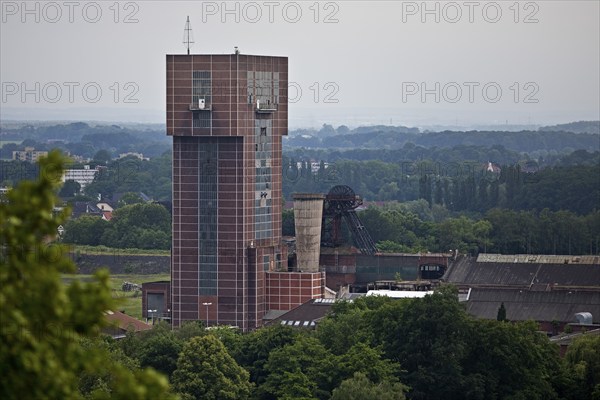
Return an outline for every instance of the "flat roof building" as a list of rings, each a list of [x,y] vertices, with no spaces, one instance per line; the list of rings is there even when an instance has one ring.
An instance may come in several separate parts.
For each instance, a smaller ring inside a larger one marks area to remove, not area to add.
[[[42,151],[36,150],[32,147],[27,147],[22,151],[12,151],[12,160],[26,161],[34,163],[38,161],[40,157],[47,156],[48,152],[46,151]]]
[[[89,165],[86,165],[84,169],[65,169],[62,178],[62,182],[66,182],[68,180],[72,180],[80,184],[82,190],[83,189],[93,182],[98,172],[98,169],[90,169]]]

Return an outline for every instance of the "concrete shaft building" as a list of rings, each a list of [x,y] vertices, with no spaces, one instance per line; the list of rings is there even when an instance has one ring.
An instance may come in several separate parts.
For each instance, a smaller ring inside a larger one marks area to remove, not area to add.
[[[323,194],[301,193],[297,193],[293,195],[294,205],[294,217],[296,237],[296,247],[297,267],[299,271],[308,272],[319,272],[319,263],[321,239],[321,232],[324,196]]]
[[[281,252],[281,164],[282,136],[288,133],[288,61],[286,57],[257,56],[237,54],[226,55],[167,55],[167,134],[173,137],[173,231],[171,284],[173,327],[187,320],[199,320],[235,326],[247,330],[260,326],[265,313],[266,275],[268,271],[287,270],[287,256]]]
[[[171,317],[173,326],[178,328],[184,321],[201,320],[209,324],[232,325],[247,331],[261,326],[268,310],[288,310],[312,298],[321,297],[324,289],[324,274],[320,272],[287,272],[287,247],[281,246],[281,169],[282,136],[288,133],[288,60],[284,57],[242,55],[237,52],[229,55],[167,55],[167,134],[173,137],[173,233],[171,271]]]

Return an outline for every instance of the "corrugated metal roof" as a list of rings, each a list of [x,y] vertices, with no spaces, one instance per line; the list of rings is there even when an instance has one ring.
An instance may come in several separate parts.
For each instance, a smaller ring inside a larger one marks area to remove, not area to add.
[[[279,324],[297,327],[314,327],[316,323],[328,313],[335,302],[335,299],[313,299],[295,308],[284,313],[271,321],[270,323]]]
[[[482,254],[476,259],[469,257],[460,258],[451,265],[444,278],[448,282],[465,285],[494,285],[544,288],[542,286],[600,287],[600,263],[565,264],[554,262],[550,263],[536,262],[532,261],[527,263],[515,261],[515,256],[507,256]],[[556,256],[544,256],[541,260],[545,262],[546,258]],[[510,257],[513,257],[512,261],[508,261]],[[478,261],[482,258],[486,261]]]
[[[507,255],[486,253],[482,253],[477,257],[477,262],[510,263],[531,263],[554,264],[575,264],[600,265],[600,256],[588,255],[545,255],[525,254]]]
[[[591,312],[595,322],[600,321],[600,290],[572,290],[532,291],[521,289],[507,289],[473,288],[466,304],[467,312],[479,318],[495,319],[500,305],[504,302],[507,320],[522,321],[528,320],[545,321],[576,322],[575,314],[579,312]]]
[[[405,291],[383,290],[369,290],[365,296],[384,296],[392,298],[420,298],[424,297],[429,294],[433,294],[433,291]]]

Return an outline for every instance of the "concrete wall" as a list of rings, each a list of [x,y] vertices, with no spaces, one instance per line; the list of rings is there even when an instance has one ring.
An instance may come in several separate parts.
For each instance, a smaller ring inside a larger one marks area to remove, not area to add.
[[[294,216],[296,236],[296,247],[297,267],[298,271],[305,272],[319,272],[319,262],[321,234],[322,217],[324,194],[300,193],[293,194],[294,204]]]
[[[353,254],[334,254],[329,249],[327,254],[321,254],[320,261],[321,270],[326,271],[327,287],[336,290],[341,286],[352,284],[362,285],[379,280],[394,280],[398,272],[404,280],[415,280],[420,276],[419,268],[423,265],[433,264],[445,267],[448,263],[448,257],[444,255],[432,254],[381,254],[375,255]]]
[[[108,268],[111,274],[167,274],[170,272],[170,256],[142,255],[121,255],[116,252],[113,254],[88,254],[84,252],[70,253],[70,258],[74,261],[77,266],[79,274],[93,274],[97,269],[104,268]]]

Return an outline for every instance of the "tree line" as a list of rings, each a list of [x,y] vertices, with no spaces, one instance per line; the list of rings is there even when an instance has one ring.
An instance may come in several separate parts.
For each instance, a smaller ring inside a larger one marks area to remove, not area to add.
[[[84,194],[91,198],[98,198],[99,196],[106,199],[111,199],[116,193],[137,192],[142,192],[157,201],[166,200],[171,200],[172,196],[171,189],[172,177],[172,160],[170,152],[166,152],[160,156],[152,158],[149,160],[141,160],[132,156],[114,160],[110,162],[106,163],[106,168],[101,168],[94,181],[83,190]]]
[[[305,160],[300,162],[293,158],[283,157],[283,196],[291,199],[293,192],[316,192],[327,193],[332,186],[343,184],[352,187],[355,192],[367,201],[408,201],[424,199],[431,205],[440,205],[457,212],[484,212],[493,208],[504,208],[516,210],[540,210],[547,208],[553,211],[566,210],[579,214],[587,214],[600,207],[600,151],[593,154],[583,152],[578,159],[586,161],[579,165],[571,165],[572,158],[566,159],[563,165],[539,169],[536,163],[511,164],[498,166],[475,162],[457,162],[443,163],[426,160],[415,162],[385,162],[377,160],[356,161],[352,160],[343,160],[332,163],[321,161],[317,171],[313,171],[309,162]]]
[[[99,167],[95,180],[81,191],[79,186],[72,181],[69,184],[69,190],[65,190],[61,195],[64,200],[79,201],[91,201],[100,197],[109,201],[116,193],[141,192],[158,201],[172,199],[171,182],[172,168],[170,151],[149,160],[141,160],[133,156],[112,160],[110,154],[103,149],[94,154],[94,158],[88,164],[92,170]],[[22,180],[36,180],[42,171],[37,164],[24,161],[8,161],[0,160],[0,186],[14,187]],[[70,161],[67,165],[69,169],[83,169],[85,165]]]
[[[201,322],[191,322],[174,331],[162,324],[140,336],[130,333],[120,342],[101,336],[100,331],[105,326],[104,313],[117,307],[111,294],[107,271],[98,271],[90,282],[75,281],[66,286],[61,281],[61,273],[72,273],[76,267],[64,251],[50,251],[50,247],[62,245],[54,243],[58,225],[66,222],[66,213],[53,214],[59,183],[48,176],[60,175],[64,161],[57,152],[52,152],[42,166],[52,170],[52,174],[43,175],[35,182],[23,182],[7,194],[8,202],[0,202],[0,296],[3,312],[0,346],[0,396],[4,399],[42,398],[127,399],[339,399],[520,399],[600,399],[600,336],[586,335],[573,341],[563,360],[559,356],[558,347],[537,331],[536,324],[478,320],[468,315],[458,300],[456,288],[447,286],[424,298],[398,300],[382,297],[370,297],[334,304],[331,312],[312,330],[295,329],[280,324],[243,334],[230,327],[204,329]]]
[[[128,248],[168,250],[171,246],[171,219],[170,212],[160,204],[152,203],[138,203],[136,204],[126,205],[115,210],[111,220],[107,221],[98,216],[83,215],[78,218],[68,220],[64,227],[65,231],[63,241],[72,244],[96,246],[101,245],[113,248]]]
[[[342,150],[349,149],[401,149],[408,144],[426,148],[436,147],[449,148],[465,144],[487,147],[497,145],[513,151],[530,153],[549,154],[554,152],[567,153],[581,149],[598,149],[598,122],[594,121],[595,126],[591,126],[590,133],[580,130],[576,133],[563,130],[523,130],[518,132],[477,130],[467,131],[420,132],[414,128],[382,126],[362,127],[350,130],[343,125],[335,129],[329,125],[325,125],[319,130],[291,132],[290,136],[284,138],[284,146],[291,148],[332,149]]]
[[[10,159],[14,150],[22,150],[26,147],[33,147],[37,150],[48,151],[55,148],[86,158],[92,158],[99,150],[106,149],[113,158],[122,153],[131,152],[137,152],[149,157],[159,156],[170,148],[170,140],[161,126],[144,126],[140,128],[124,127],[116,125],[98,125],[92,126],[83,122],[74,123],[43,126],[26,125],[19,127],[3,128],[1,132],[3,140],[12,141],[0,147],[0,159]]]
[[[507,254],[600,254],[600,211],[594,211],[586,215],[579,216],[569,211],[531,210],[518,211],[498,208],[491,209],[482,215],[469,216],[465,215],[453,216],[446,208],[436,205],[430,208],[425,200],[421,200],[402,203],[390,203],[384,206],[370,206],[358,214],[363,224],[372,237],[381,252],[395,253],[446,252],[453,250],[476,255],[481,252]],[[283,236],[295,236],[293,210],[284,210],[282,221]],[[342,234],[346,243],[352,243],[351,231],[342,222]]]
[[[167,324],[158,324],[153,330],[139,335],[129,334],[126,339],[112,344],[114,351],[124,355],[141,367],[151,367],[168,376],[174,391],[184,399],[250,399],[265,400],[288,399],[486,399],[493,398],[570,399],[595,398],[600,392],[600,338],[596,336],[584,337],[575,341],[564,359],[560,358],[557,345],[551,343],[546,336],[538,332],[536,323],[478,320],[468,315],[458,301],[456,289],[448,286],[422,299],[395,300],[382,297],[364,297],[351,302],[339,302],[334,305],[331,313],[318,324],[316,330],[296,329],[278,324],[243,334],[229,327],[204,329],[202,322],[187,322],[178,330],[171,330]]]

